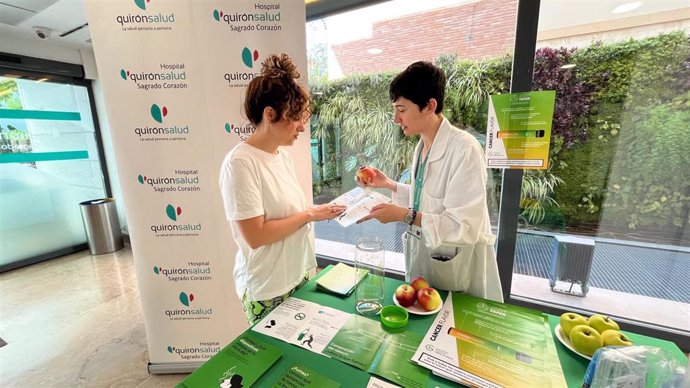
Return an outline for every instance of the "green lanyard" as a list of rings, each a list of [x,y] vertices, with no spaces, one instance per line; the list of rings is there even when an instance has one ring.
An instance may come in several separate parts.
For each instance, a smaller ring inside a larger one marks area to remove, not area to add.
[[[416,172],[415,177],[415,183],[413,203],[413,211],[419,211],[420,200],[423,184],[425,167],[430,154],[431,149],[429,149],[423,161],[421,161],[421,155],[423,148],[423,144],[420,148],[417,160]]]

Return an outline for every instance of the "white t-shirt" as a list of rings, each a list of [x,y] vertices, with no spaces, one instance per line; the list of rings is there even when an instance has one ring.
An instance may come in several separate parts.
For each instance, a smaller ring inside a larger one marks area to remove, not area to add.
[[[298,285],[306,273],[316,268],[316,263],[313,242],[313,229],[310,222],[284,239],[252,250],[242,237],[234,221],[242,220],[264,215],[266,220],[279,219],[284,218],[307,209],[308,205],[303,191],[298,182],[293,161],[287,152],[281,149],[274,155],[241,142],[225,156],[220,173],[220,186],[227,218],[231,223],[233,236],[239,248],[236,257],[234,272],[237,293],[240,298],[247,292],[248,299],[252,301],[266,300],[284,294]]]

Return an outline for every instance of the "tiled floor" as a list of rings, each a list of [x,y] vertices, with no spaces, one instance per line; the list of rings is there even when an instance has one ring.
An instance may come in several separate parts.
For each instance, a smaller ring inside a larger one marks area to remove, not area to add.
[[[182,380],[186,375],[149,375],[147,371],[148,354],[139,297],[131,252],[128,247],[113,254],[90,256],[87,251],[12,271],[0,275],[0,337],[9,343],[0,348],[0,387],[171,387]],[[560,303],[582,303],[595,301],[606,308],[616,305],[641,315],[641,319],[652,319],[643,315],[669,316],[672,306],[647,304],[651,301],[631,300],[621,293],[612,294],[606,290],[592,290],[586,299],[553,294],[544,283],[544,279],[515,275],[513,282],[514,290],[529,294],[534,297],[556,297]],[[683,304],[675,304],[675,311],[690,314]]]
[[[186,375],[149,375],[147,371],[148,354],[140,302],[130,248],[125,248],[113,254],[90,256],[87,251],[12,271],[0,275],[0,310],[1,314],[0,335],[8,344],[0,349],[0,387],[172,387]]]

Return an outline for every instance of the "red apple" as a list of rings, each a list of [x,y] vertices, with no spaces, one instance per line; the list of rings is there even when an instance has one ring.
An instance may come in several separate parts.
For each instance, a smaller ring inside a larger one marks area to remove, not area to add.
[[[423,288],[417,291],[417,303],[420,307],[426,311],[431,311],[435,310],[441,306],[442,300],[440,295],[434,288],[426,287],[428,288]]]
[[[417,291],[421,290],[421,289],[430,287],[429,283],[427,281],[424,277],[419,276],[412,279],[410,283],[411,286]]]
[[[395,293],[395,297],[400,306],[404,307],[408,307],[413,305],[416,300],[416,290],[411,286],[407,284],[403,284],[397,288]]]
[[[362,166],[356,171],[356,175],[359,181],[364,184],[369,184],[377,174],[376,175],[376,170],[371,167],[367,166]]]

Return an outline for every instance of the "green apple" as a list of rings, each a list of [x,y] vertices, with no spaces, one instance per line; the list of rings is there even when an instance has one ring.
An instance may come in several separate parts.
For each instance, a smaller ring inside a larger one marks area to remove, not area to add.
[[[607,330],[620,330],[619,326],[617,323],[607,316],[596,314],[589,317],[587,324],[591,327],[598,331],[600,334]]]
[[[633,343],[626,335],[619,331],[610,329],[611,330],[606,330],[601,334],[604,346],[631,346]]]
[[[603,341],[601,335],[593,328],[587,325],[579,325],[572,328],[570,335],[570,340],[574,348],[579,352],[589,356],[592,356],[596,350],[603,346]]]
[[[562,333],[565,337],[570,338],[570,332],[572,328],[578,325],[587,325],[587,319],[579,314],[571,312],[566,312],[560,316],[560,325]]]

